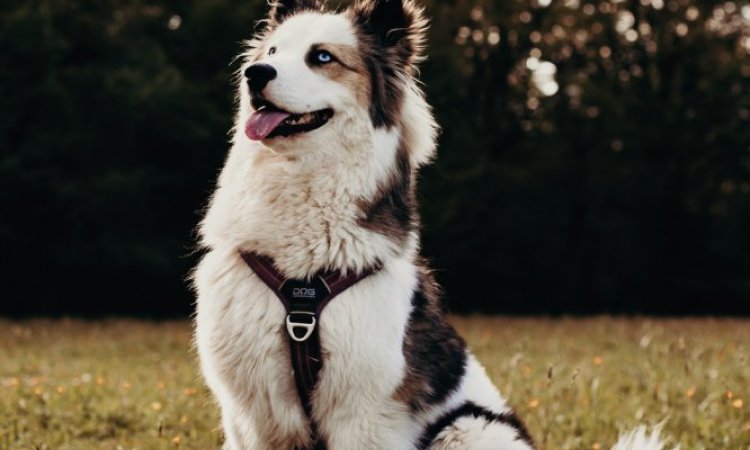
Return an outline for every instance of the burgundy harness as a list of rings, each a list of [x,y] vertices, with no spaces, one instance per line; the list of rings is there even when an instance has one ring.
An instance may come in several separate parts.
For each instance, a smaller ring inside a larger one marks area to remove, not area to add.
[[[352,272],[345,275],[338,271],[328,271],[317,274],[310,280],[302,280],[286,279],[275,267],[271,258],[252,252],[241,252],[241,256],[246,263],[255,273],[277,296],[286,310],[285,324],[290,343],[292,367],[298,394],[303,408],[310,421],[313,441],[318,441],[317,428],[313,419],[311,398],[323,364],[321,353],[320,337],[317,325],[322,311],[331,300],[350,287],[375,272],[379,268],[373,268],[358,274]],[[321,443],[316,443],[316,448],[320,448]]]

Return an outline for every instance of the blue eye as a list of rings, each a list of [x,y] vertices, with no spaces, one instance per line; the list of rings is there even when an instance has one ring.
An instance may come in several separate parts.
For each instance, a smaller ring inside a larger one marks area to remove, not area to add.
[[[314,55],[314,60],[319,63],[323,64],[330,63],[333,59],[333,58],[332,54],[327,51],[323,50],[318,50]]]

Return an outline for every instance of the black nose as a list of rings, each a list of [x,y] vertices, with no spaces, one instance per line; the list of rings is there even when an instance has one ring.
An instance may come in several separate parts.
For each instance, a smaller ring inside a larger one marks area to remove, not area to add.
[[[273,80],[277,75],[276,70],[270,65],[261,63],[257,63],[250,66],[245,70],[244,74],[247,79],[250,90],[258,93],[265,88],[269,81]]]

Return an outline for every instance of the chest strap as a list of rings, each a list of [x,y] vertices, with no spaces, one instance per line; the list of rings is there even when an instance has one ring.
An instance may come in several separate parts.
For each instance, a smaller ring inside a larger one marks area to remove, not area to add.
[[[375,272],[377,268],[366,270],[359,274],[352,272],[345,275],[338,271],[328,271],[317,274],[310,280],[302,280],[286,279],[275,267],[271,258],[252,252],[241,252],[241,257],[250,268],[276,295],[286,310],[285,326],[289,339],[291,354],[291,360],[297,391],[303,408],[310,421],[314,443],[318,440],[317,429],[312,416],[312,395],[323,365],[318,323],[323,309],[335,297],[358,282]],[[316,449],[321,444],[316,443]]]

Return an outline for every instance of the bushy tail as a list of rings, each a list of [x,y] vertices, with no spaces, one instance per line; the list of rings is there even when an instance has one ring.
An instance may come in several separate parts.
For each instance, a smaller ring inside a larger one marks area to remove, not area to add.
[[[660,435],[662,426],[658,425],[649,435],[647,428],[644,426],[640,426],[633,430],[625,434],[621,435],[618,441],[612,449],[613,450],[665,450],[665,443],[660,439]],[[675,450],[679,450],[679,446],[672,449]]]

